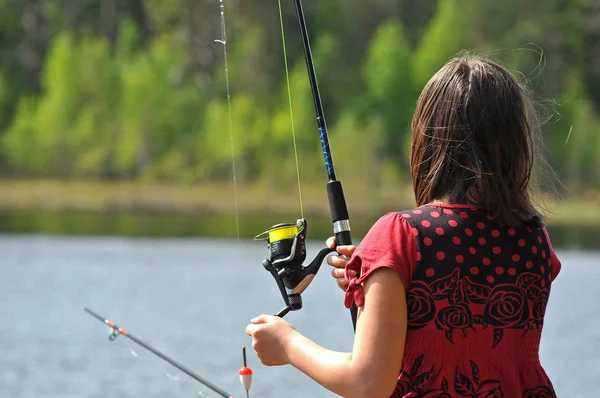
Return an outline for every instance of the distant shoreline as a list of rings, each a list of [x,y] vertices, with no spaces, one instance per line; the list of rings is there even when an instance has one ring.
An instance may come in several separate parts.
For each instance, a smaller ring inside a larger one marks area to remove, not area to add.
[[[235,215],[235,209],[233,183],[212,183],[192,186],[160,184],[137,182],[105,182],[38,180],[0,180],[0,211],[5,213],[13,211],[72,212],[106,213],[115,212],[138,212],[162,214],[217,215]],[[375,188],[356,186],[346,183],[344,189],[351,217],[378,217],[386,212],[414,207],[411,186]],[[257,184],[251,185],[241,184],[237,186],[238,200],[238,214],[243,215],[255,215],[300,214],[300,208],[297,187],[271,187]],[[600,227],[600,192],[559,200],[552,198],[543,198],[542,203],[548,211],[548,224],[592,226]],[[324,184],[314,184],[302,186],[303,208],[305,215],[324,217],[329,215],[328,203]]]
[[[199,186],[160,185],[130,182],[114,183],[78,181],[0,180],[0,234],[83,236],[118,236],[160,238],[194,237],[250,240],[273,224],[293,222],[301,216],[297,187],[276,188],[262,185],[238,185],[238,212],[236,216],[232,183],[206,184]],[[562,249],[600,250],[600,195],[588,195],[559,201],[547,198],[542,201],[548,212],[548,227],[554,247]],[[353,238],[360,240],[379,217],[387,212],[414,207],[411,187],[407,185],[379,188],[345,184],[344,188],[350,214]],[[333,234],[324,184],[302,185],[304,217],[309,221],[309,240],[323,241]]]

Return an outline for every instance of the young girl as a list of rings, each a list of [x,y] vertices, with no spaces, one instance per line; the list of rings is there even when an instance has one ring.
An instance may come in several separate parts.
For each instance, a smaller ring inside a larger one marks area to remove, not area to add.
[[[559,273],[561,265],[553,250],[541,217],[532,204],[529,191],[534,154],[533,131],[536,124],[522,88],[508,71],[490,60],[472,57],[452,59],[429,81],[418,100],[412,126],[411,169],[417,208],[386,214],[375,223],[358,247],[337,247],[340,256],[327,259],[339,284],[346,291],[345,304],[349,308],[354,301],[360,310],[352,353],[334,352],[321,347],[303,336],[284,320],[266,315],[253,319],[246,330],[262,363],[269,366],[291,364],[334,393],[347,398],[429,397],[484,397],[537,398],[556,397],[552,384],[540,363],[538,352],[546,307],[552,282]],[[327,244],[334,248],[335,242],[331,238]]]

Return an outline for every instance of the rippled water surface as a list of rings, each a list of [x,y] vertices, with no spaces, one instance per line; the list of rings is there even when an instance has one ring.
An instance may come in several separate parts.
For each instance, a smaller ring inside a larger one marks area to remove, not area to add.
[[[290,367],[268,368],[261,366],[255,357],[244,329],[250,318],[261,313],[274,313],[281,308],[282,302],[272,278],[260,265],[266,250],[262,243],[211,239],[139,239],[26,236],[0,236],[0,316],[0,396],[36,398],[133,397],[194,397],[215,395],[188,377],[122,337],[109,343],[107,328],[82,310],[88,306],[236,396],[244,396],[236,373],[242,365],[241,346],[248,345],[249,365],[255,370],[251,397],[331,397],[315,383]],[[600,283],[600,252],[558,251],[564,267],[553,287],[542,340],[541,359],[560,397],[595,397],[600,380],[600,314],[598,294]],[[289,320],[304,334],[331,349],[350,350],[353,337],[349,313],[342,305],[342,292],[331,282],[326,265],[304,296],[304,310],[289,315]],[[322,247],[320,242],[309,242],[309,252],[313,254]]]

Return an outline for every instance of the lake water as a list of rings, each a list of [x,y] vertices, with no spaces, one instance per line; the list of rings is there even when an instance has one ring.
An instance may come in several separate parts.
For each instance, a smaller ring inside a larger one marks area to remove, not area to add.
[[[0,235],[0,397],[23,398],[149,397],[154,398],[216,396],[201,385],[123,337],[110,343],[107,328],[82,310],[88,306],[237,397],[245,396],[236,372],[242,366],[241,347],[247,345],[249,365],[255,371],[251,397],[333,397],[314,382],[291,367],[268,368],[260,365],[244,332],[249,319],[261,313],[274,313],[282,307],[282,301],[271,277],[260,264],[267,252],[263,243],[217,239],[161,239],[52,237],[40,235]],[[595,397],[600,383],[600,308],[597,294],[600,284],[600,251],[558,251],[564,268],[553,286],[541,345],[541,359],[560,397]],[[353,335],[349,313],[342,305],[343,294],[330,278],[327,264],[304,295],[304,309],[286,317],[304,334],[330,349],[351,350]],[[309,256],[321,248],[322,242],[308,242]]]

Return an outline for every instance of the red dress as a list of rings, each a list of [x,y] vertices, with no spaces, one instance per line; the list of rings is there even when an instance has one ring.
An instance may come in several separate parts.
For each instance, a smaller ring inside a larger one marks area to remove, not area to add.
[[[357,248],[346,268],[362,271],[360,278],[351,279],[344,303],[349,308],[354,300],[359,307],[365,303],[361,283],[378,267],[390,267],[399,274],[407,292],[408,326],[404,356],[393,398],[503,397],[508,398],[539,398],[556,397],[552,384],[540,363],[538,354],[544,316],[552,282],[559,273],[561,265],[553,250],[545,228],[511,228],[499,226],[488,212],[469,205],[428,205],[398,213],[388,213],[378,220]]]

